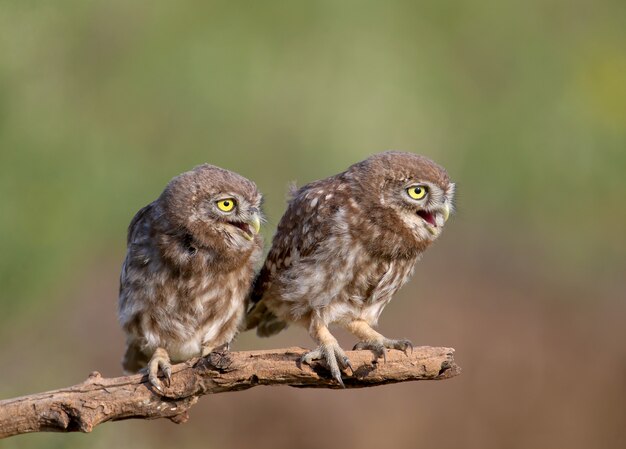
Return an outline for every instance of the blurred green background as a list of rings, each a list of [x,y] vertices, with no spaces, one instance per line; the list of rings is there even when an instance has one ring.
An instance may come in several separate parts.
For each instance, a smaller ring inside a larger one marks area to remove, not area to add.
[[[0,5],[0,339],[0,398],[4,398],[76,384],[95,368],[108,376],[119,375],[123,338],[116,321],[118,277],[125,250],[125,228],[136,211],[157,197],[170,178],[206,161],[253,178],[266,197],[267,243],[283,211],[288,182],[304,183],[333,174],[377,151],[397,149],[422,153],[445,165],[458,186],[458,210],[440,241],[426,254],[414,277],[383,314],[380,327],[385,335],[411,338],[414,343],[455,347],[464,374],[447,382],[406,384],[354,391],[304,391],[271,387],[203,398],[183,426],[164,421],[107,423],[88,435],[40,434],[16,437],[0,443],[1,448],[108,447],[166,448],[179,446],[283,448],[353,447],[438,448],[626,447],[626,280],[626,3],[618,0],[440,1],[266,1],[262,2],[74,0],[43,1],[1,0]],[[291,329],[272,340],[259,340],[250,332],[237,339],[235,350],[313,344],[302,330]],[[345,347],[355,342],[339,332]]]

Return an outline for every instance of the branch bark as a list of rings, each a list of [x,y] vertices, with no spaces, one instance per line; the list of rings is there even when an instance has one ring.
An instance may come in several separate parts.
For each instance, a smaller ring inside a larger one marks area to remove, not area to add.
[[[133,418],[144,419],[167,418],[177,423],[185,422],[188,418],[188,411],[201,395],[244,390],[259,385],[285,385],[304,388],[340,388],[320,362],[311,366],[298,364],[299,357],[305,352],[302,348],[288,348],[278,350],[213,353],[204,358],[191,360],[174,366],[171,385],[161,394],[147,382],[147,376],[140,374],[114,378],[104,378],[97,372],[92,372],[84,382],[67,388],[0,401],[0,438],[31,432],[48,431],[72,432],[76,431],[89,432],[100,423]],[[406,381],[447,379],[460,374],[460,368],[455,364],[453,348],[417,347],[408,356],[399,351],[389,351],[386,362],[372,364],[372,354],[368,351],[353,351],[347,353],[355,369],[353,375],[344,375],[345,388],[369,387]]]

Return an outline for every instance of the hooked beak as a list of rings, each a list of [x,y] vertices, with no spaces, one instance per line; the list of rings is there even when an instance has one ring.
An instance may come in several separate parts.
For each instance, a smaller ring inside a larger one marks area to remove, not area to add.
[[[247,223],[249,226],[252,233],[245,232],[244,234],[247,239],[249,240],[253,240],[255,235],[259,233],[261,225],[261,223],[259,215],[255,214],[251,216],[251,217]]]
[[[249,223],[252,227],[254,231],[254,234],[258,234],[260,230],[261,224],[260,217],[256,214],[254,214],[250,220]]]

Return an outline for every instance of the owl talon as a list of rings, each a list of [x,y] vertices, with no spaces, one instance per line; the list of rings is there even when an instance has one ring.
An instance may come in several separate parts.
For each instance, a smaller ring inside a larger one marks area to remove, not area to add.
[[[300,359],[300,363],[305,363],[311,365],[311,362],[315,360],[323,360],[326,364],[331,373],[331,375],[339,384],[343,389],[345,386],[341,374],[342,370],[350,369],[352,373],[354,372],[350,361],[343,350],[336,344],[322,345],[316,349],[305,354]]]
[[[165,377],[165,384],[168,389],[171,385],[171,376],[172,374],[171,365],[167,364],[168,365],[160,365],[162,370]]]
[[[408,356],[408,350],[410,349],[412,354],[413,349],[413,345],[411,341],[407,339],[396,340],[390,339],[384,339],[383,345],[387,348],[400,350],[404,352],[404,354]]]
[[[336,381],[337,379],[337,381],[341,387],[341,388],[345,389],[346,388],[344,383],[341,377],[341,373],[339,372],[333,375],[333,376]]]
[[[353,348],[353,350],[369,350],[373,353],[374,357],[373,363],[375,364],[378,363],[378,359],[382,358],[384,363],[386,360],[386,351],[385,347],[382,343],[374,342],[367,342],[363,341],[356,344]]]
[[[353,349],[358,350],[368,349],[373,353],[375,358],[372,363],[377,363],[378,359],[383,358],[383,362],[387,362],[386,357],[387,349],[394,349],[402,351],[407,357],[409,348],[412,354],[413,349],[413,345],[411,341],[407,339],[397,340],[389,339],[385,338],[382,342],[370,342],[362,341],[356,344]]]
[[[317,349],[304,354],[299,360],[301,364],[306,364],[311,365],[311,362],[323,358],[322,351],[318,349]]]
[[[354,374],[354,370],[352,365],[349,359],[346,357],[343,362],[347,369],[348,368],[349,368],[352,375]]]
[[[159,368],[164,376],[164,382],[166,387],[169,388],[171,384],[172,371],[169,356],[165,350],[161,348],[158,348],[153,355],[148,364],[148,375],[149,381],[158,391],[163,392],[163,383],[158,379]]]

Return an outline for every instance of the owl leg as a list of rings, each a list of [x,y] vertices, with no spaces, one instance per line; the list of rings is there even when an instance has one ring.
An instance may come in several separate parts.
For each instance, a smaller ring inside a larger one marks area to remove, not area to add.
[[[159,367],[164,374],[166,386],[169,387],[171,378],[171,365],[169,356],[167,352],[164,348],[159,347],[154,352],[151,359],[148,364],[148,376],[150,382],[157,390],[162,391],[162,384],[158,377]]]
[[[373,362],[376,363],[378,359],[382,358],[386,362],[386,349],[395,349],[403,351],[406,355],[408,349],[413,349],[412,342],[406,339],[396,340],[387,338],[377,332],[364,320],[354,320],[346,326],[347,330],[362,340],[354,346],[353,350],[358,350],[367,349],[371,350],[375,357]]]
[[[314,317],[310,319],[309,330],[311,337],[319,344],[318,348],[303,355],[300,360],[301,363],[311,364],[313,360],[323,359],[327,364],[331,372],[332,377],[344,388],[345,388],[341,375],[341,370],[349,369],[353,371],[350,361],[343,350],[339,345],[337,341],[319,317]]]

